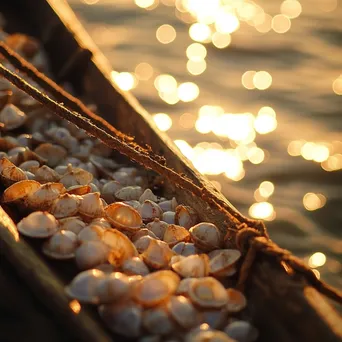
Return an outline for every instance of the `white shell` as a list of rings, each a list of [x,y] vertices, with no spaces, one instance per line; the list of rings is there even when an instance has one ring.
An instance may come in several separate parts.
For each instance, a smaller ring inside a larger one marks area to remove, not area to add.
[[[211,251],[219,248],[222,243],[221,239],[221,235],[219,230],[214,224],[206,222],[202,222],[194,226],[189,230],[193,241],[197,247],[205,251]]]
[[[218,276],[223,272],[228,270],[234,266],[241,256],[241,252],[239,250],[231,249],[222,249],[220,250],[215,250],[209,253],[210,263],[210,273],[214,275],[218,275]]]
[[[156,239],[149,235],[144,235],[134,241],[134,244],[136,248],[139,253],[143,253],[148,247],[151,241]]]
[[[165,307],[158,307],[147,310],[143,314],[143,325],[148,332],[159,335],[167,335],[171,333],[175,328],[174,324],[170,318],[167,311]]]
[[[75,257],[75,252],[78,246],[78,240],[76,234],[70,231],[60,230],[62,231],[57,232],[47,241],[43,245],[42,249],[44,254],[52,258],[57,259],[69,259]]]
[[[173,196],[172,200],[168,200],[164,201],[158,203],[162,210],[165,212],[169,211],[174,212],[178,204],[176,198],[174,197]]]
[[[81,196],[72,195],[65,193],[55,200],[50,210],[51,213],[57,218],[62,218],[71,216],[75,216],[78,212],[79,205],[81,200]]]
[[[175,212],[169,211],[167,211],[163,213],[162,216],[161,220],[169,224],[175,224]]]
[[[61,147],[61,146],[48,143],[44,143],[40,145],[33,151],[36,153],[41,157],[47,160],[47,164],[51,167],[55,167],[56,166],[67,156],[67,152],[65,148]]]
[[[195,280],[196,282],[196,278],[185,278],[181,280],[177,288],[176,293],[178,295],[182,295],[188,297],[189,290],[191,285]]]
[[[186,242],[190,240],[190,234],[188,230],[183,227],[171,224],[166,228],[163,238],[163,240],[171,247],[172,247],[178,243],[181,242]]]
[[[180,275],[185,278],[191,278],[195,277],[197,278],[201,277],[205,277],[209,275],[209,257],[205,254],[201,254],[199,255],[193,255],[186,257],[181,258],[178,262],[172,264],[172,269]]]
[[[115,181],[110,181],[103,185],[101,192],[101,196],[105,199],[107,203],[111,203],[115,202],[116,198],[115,197],[115,193],[122,188],[122,186],[119,182]]]
[[[247,305],[247,300],[243,293],[235,289],[231,288],[230,288],[225,292],[227,292],[227,296],[228,298],[226,308],[229,312],[238,312],[244,309]]]
[[[89,241],[83,243],[78,248],[75,253],[75,258],[77,266],[81,269],[88,269],[93,268],[107,261],[109,250],[107,246],[103,243],[99,241]]]
[[[57,172],[45,165],[44,165],[35,171],[36,180],[42,183],[53,182],[58,182],[60,178],[59,174]]]
[[[139,212],[130,206],[125,204],[121,202],[117,202],[109,205],[105,208],[105,214],[107,218],[115,227],[130,231],[134,231],[139,230],[142,224],[142,220]]]
[[[2,198],[3,203],[8,203],[21,200],[22,199],[26,199],[28,195],[34,192],[38,189],[39,189],[41,185],[37,182],[33,180],[24,180],[15,183],[10,186],[6,189],[5,190],[3,194],[3,200]]]
[[[162,211],[158,204],[149,200],[145,200],[143,204],[141,206],[139,210],[139,211],[144,222],[148,222],[152,221],[156,218],[160,218],[162,214]]]
[[[176,224],[184,227],[187,229],[189,229],[195,225],[198,221],[198,217],[195,211],[195,210],[190,207],[181,205],[180,205],[176,207],[175,214],[175,220]]]
[[[141,203],[139,201],[135,200],[131,200],[130,201],[126,201],[122,202],[132,207],[138,211],[140,211],[141,205]]]
[[[178,255],[187,256],[198,254],[199,252],[195,245],[193,243],[179,242],[172,248],[172,251],[178,254]]]
[[[151,189],[147,188],[140,197],[139,200],[140,203],[144,203],[145,200],[149,200],[155,202],[157,202],[158,199],[157,196],[154,195]]]
[[[81,230],[86,227],[86,223],[82,221],[79,217],[75,216],[73,217],[69,217],[62,219],[59,220],[60,229],[70,231],[78,235]]]
[[[99,304],[99,299],[97,295],[97,291],[98,285],[101,280],[105,278],[105,274],[100,270],[92,269],[93,270],[84,271],[78,274],[72,281],[69,286],[66,287],[66,292],[69,297],[74,298],[84,303]]]
[[[37,212],[32,213],[26,217],[21,220],[17,225],[18,231],[26,236],[37,238],[46,238],[51,236],[58,231],[58,222],[53,215],[46,212],[37,211]]]
[[[154,219],[154,220],[146,225],[146,228],[153,232],[159,239],[163,239],[165,232],[166,228],[168,227],[168,223],[164,222],[157,218]]]
[[[227,335],[233,339],[239,342],[253,342],[257,340],[258,336],[258,332],[256,328],[252,326],[249,322],[239,320],[231,323],[227,325],[227,326],[224,330]]]
[[[103,216],[104,212],[103,206],[102,202],[100,198],[100,193],[96,192],[94,193],[89,193],[85,195],[82,196],[78,210],[80,214],[86,217],[87,218],[94,218]]]
[[[150,273],[148,268],[142,260],[138,257],[133,257],[125,260],[122,265],[122,270],[125,274],[130,275],[139,275],[144,276]]]
[[[28,180],[28,178],[24,171],[23,171],[19,168],[15,166],[11,166],[9,167],[5,167],[1,172],[1,179],[3,183],[7,186],[19,181]]]
[[[131,239],[133,243],[140,239],[141,237],[145,236],[149,236],[155,239],[159,239],[158,238],[153,232],[146,228],[141,228],[131,236]]]
[[[2,129],[7,131],[10,130],[15,129],[23,125],[27,119],[27,115],[18,108],[12,104],[8,104],[4,106],[4,107],[0,112],[0,122],[4,124],[4,126]]]
[[[34,173],[39,168],[40,164],[38,161],[34,160],[29,160],[20,164],[19,167],[21,169],[24,171],[28,171]]]
[[[123,201],[135,200],[139,200],[139,199],[143,192],[141,187],[139,186],[128,186],[120,189],[115,193],[115,197],[120,200]]]
[[[159,269],[167,267],[173,255],[173,252],[165,242],[159,240],[151,239],[151,240],[147,248],[141,255],[142,258],[145,263],[150,267],[154,269]]]
[[[103,228],[99,226],[93,225],[86,227],[79,232],[78,237],[79,241],[82,243],[90,241],[102,241],[102,239],[104,232]]]
[[[75,185],[87,185],[92,182],[93,178],[93,176],[91,173],[80,168],[73,168],[73,169],[64,175],[62,177],[60,180],[61,184],[62,182],[66,188],[68,188]]]

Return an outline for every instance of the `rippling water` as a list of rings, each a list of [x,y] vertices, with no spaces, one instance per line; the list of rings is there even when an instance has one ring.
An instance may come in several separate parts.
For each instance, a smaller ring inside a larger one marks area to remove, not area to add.
[[[173,123],[168,133],[201,172],[206,173],[243,214],[266,218],[270,235],[278,243],[302,258],[318,271],[318,275],[338,287],[342,287],[342,213],[342,112],[342,60],[342,3],[335,0],[287,0],[285,4],[277,0],[250,1],[242,0],[205,0],[179,1],[167,0],[158,3],[152,0],[70,0],[69,2],[94,40],[110,61],[115,71],[112,75],[122,89],[130,89],[151,114],[166,113],[155,117],[157,124],[165,130]],[[171,41],[176,31],[176,38],[168,44],[162,44],[156,37],[157,28],[165,24],[170,25],[159,30],[158,37],[161,41]],[[189,29],[195,22],[209,25],[192,26],[192,39],[189,35]],[[211,37],[204,41],[208,26],[211,30]],[[200,40],[190,50],[186,53],[188,46],[194,43],[194,39]],[[224,8],[215,11],[215,6],[226,4]],[[226,48],[216,47],[230,43]]]

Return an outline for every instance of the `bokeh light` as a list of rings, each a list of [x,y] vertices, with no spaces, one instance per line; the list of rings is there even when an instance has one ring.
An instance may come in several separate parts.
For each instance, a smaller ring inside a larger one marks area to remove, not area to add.
[[[187,69],[189,73],[196,76],[201,74],[206,70],[207,64],[205,60],[198,60],[200,61],[194,60],[189,60],[187,63]]]
[[[154,82],[155,88],[160,92],[166,93],[170,93],[174,92],[177,88],[177,83],[176,79],[172,76],[168,74],[162,74],[157,76]]]
[[[272,83],[272,76],[266,71],[259,71],[255,73],[253,77],[253,81],[255,88],[256,88],[260,90],[264,90],[270,87]]]
[[[153,114],[153,119],[157,126],[159,130],[164,131],[166,131],[170,129],[172,125],[172,120],[168,114],[162,113],[158,113],[154,115]]]
[[[227,33],[228,34],[223,34],[219,32],[215,32],[212,37],[212,42],[214,46],[220,49],[222,49],[228,46],[231,42],[231,35]]]
[[[179,123],[182,129],[187,130],[189,130],[193,128],[195,124],[196,118],[197,117],[193,114],[189,113],[185,113],[181,115],[179,119]]]
[[[320,194],[312,193],[311,192],[304,195],[303,200],[304,207],[309,211],[313,211],[322,208],[326,203],[326,198],[324,195]]]
[[[280,9],[282,14],[286,16],[291,19],[297,18],[301,13],[302,11],[302,7],[299,1],[295,0],[286,0],[282,2]]]
[[[195,23],[191,25],[189,29],[189,34],[192,40],[199,42],[206,42],[210,41],[211,34],[211,30],[209,26],[205,24],[201,23]]]
[[[338,95],[342,95],[342,75],[341,75],[333,82],[332,86],[334,93]]]
[[[317,252],[313,254],[312,254],[309,259],[308,263],[311,268],[321,267],[322,266],[326,263],[326,259],[327,259],[325,254],[321,252]]]
[[[241,81],[243,86],[247,89],[252,90],[250,89],[255,89],[254,80],[254,76],[256,75],[256,71],[250,70],[248,71],[246,71],[242,76]]]
[[[233,14],[228,12],[221,12],[217,14],[215,23],[215,27],[217,31],[223,34],[232,33],[238,29],[240,25],[238,18]]]
[[[144,80],[144,81],[148,80],[152,77],[154,72],[153,68],[150,64],[143,62],[137,65],[135,69],[135,73],[136,77],[140,80]]]
[[[204,45],[203,45],[199,43],[194,43],[190,45],[189,45],[187,49],[186,50],[186,54],[188,58],[189,59],[196,62],[201,61],[205,58],[207,54],[207,50]]]
[[[268,202],[259,202],[251,205],[249,209],[249,215],[254,218],[267,220],[269,221],[274,220],[275,216],[275,213],[274,208],[272,204]]]
[[[185,102],[189,102],[193,101],[199,96],[199,92],[200,92],[199,88],[195,83],[191,82],[184,82],[186,83],[181,83],[178,87],[178,96],[181,101]]]
[[[263,181],[259,186],[259,190],[261,195],[265,198],[266,198],[270,197],[273,193],[275,188],[273,183],[269,181]]]
[[[112,80],[116,83],[121,90],[127,91],[132,89],[136,87],[137,83],[137,81],[134,75],[128,72],[122,72],[118,73],[114,71],[112,71],[111,76]]]
[[[154,8],[158,5],[158,1],[156,0],[134,0],[135,4],[139,7],[141,8],[148,9]]]
[[[254,127],[256,131],[260,134],[266,134],[271,132],[275,130],[277,126],[277,123],[276,114],[273,108],[269,107],[262,107],[259,111],[257,116],[254,121]]]
[[[166,24],[159,26],[156,32],[156,36],[158,41],[163,44],[168,44],[174,41],[176,37],[176,31],[173,26]]]

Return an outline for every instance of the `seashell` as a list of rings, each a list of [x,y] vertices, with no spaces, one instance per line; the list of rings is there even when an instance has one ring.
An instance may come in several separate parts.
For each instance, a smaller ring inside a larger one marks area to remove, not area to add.
[[[182,242],[186,242],[190,240],[190,234],[187,229],[183,227],[171,224],[166,228],[164,235],[163,240],[171,247],[175,246],[177,243]]]
[[[96,168],[92,163],[88,162],[80,163],[78,167],[92,174],[93,176],[94,177],[98,177],[98,172]]]
[[[173,252],[179,255],[186,256],[194,255],[199,253],[199,251],[193,243],[180,242],[175,245],[174,246],[172,249]]]
[[[39,189],[41,185],[37,182],[32,180],[23,180],[25,181],[20,181],[13,184],[6,189],[5,190],[3,194],[2,202],[5,203],[9,203],[16,202],[20,203],[24,201],[27,197],[30,194],[34,192]]]
[[[231,288],[230,288],[226,290],[228,298],[226,309],[230,312],[238,312],[244,309],[247,305],[247,300],[243,293],[235,289]]]
[[[93,184],[94,180],[93,178],[93,182],[86,186],[87,188],[88,186],[90,190],[88,191],[91,192],[100,192],[100,190],[98,186],[94,183]]]
[[[41,132],[34,131],[33,133],[32,131],[32,143],[38,144],[46,142],[46,139],[43,134],[39,133]]]
[[[176,207],[175,214],[175,220],[176,224],[182,226],[187,229],[189,229],[195,225],[198,221],[198,216],[194,209],[188,206],[187,206],[180,205]]]
[[[135,303],[126,301],[126,302],[117,303],[101,305],[99,308],[99,313],[102,319],[108,327],[111,330],[115,333],[130,338],[136,338],[141,335],[142,321],[142,311],[141,306]]]
[[[150,273],[148,268],[142,260],[138,257],[133,257],[125,260],[122,265],[122,270],[125,274],[130,275],[138,275],[145,276]]]
[[[153,202],[157,202],[158,198],[153,194],[152,190],[148,189],[146,189],[140,197],[139,200],[140,203],[144,203],[145,200],[149,200]]]
[[[75,256],[75,252],[78,246],[78,242],[77,235],[70,231],[60,230],[62,231],[57,232],[47,241],[43,245],[42,251],[46,255],[54,259],[61,259],[59,260],[70,259]]]
[[[0,176],[1,181],[5,186],[9,186],[15,183],[21,181],[26,180],[28,179],[25,173],[19,168],[15,166],[10,166],[2,169]]]
[[[169,261],[169,266],[172,266],[173,264],[178,262],[184,259],[186,257],[179,255],[173,255],[171,258],[170,263]]]
[[[86,241],[80,245],[77,249],[75,253],[75,260],[78,267],[81,270],[93,268],[107,261],[109,250],[107,246],[103,242],[99,241]]]
[[[65,289],[66,292],[69,297],[74,298],[78,300],[83,303],[98,304],[100,299],[97,296],[97,289],[99,284],[101,280],[105,278],[105,274],[101,270],[92,269],[79,273]]]
[[[145,228],[141,228],[143,229],[140,229],[131,236],[131,239],[133,243],[140,239],[141,237],[145,236],[149,236],[153,238],[154,239],[158,239],[155,234],[151,231]]]
[[[167,267],[170,261],[173,254],[172,250],[169,248],[168,244],[162,241],[153,239],[151,237],[151,240],[147,248],[141,255],[142,258],[145,263],[150,267],[154,269],[159,269]],[[144,237],[140,239],[147,238],[148,237]]]
[[[175,212],[169,211],[167,211],[162,214],[161,220],[169,224],[175,224]]]
[[[115,197],[119,200],[124,201],[135,200],[139,200],[139,199],[143,192],[141,187],[139,186],[128,186],[124,187],[115,192]]]
[[[163,212],[167,212],[169,211],[173,212],[175,211],[178,204],[176,198],[174,197],[170,200],[162,201],[158,203],[160,207],[163,211]]]
[[[37,171],[40,166],[40,163],[38,161],[34,160],[29,160],[20,164],[19,167],[21,169],[24,171],[28,171],[34,173]]]
[[[159,271],[151,273],[143,278],[136,286],[135,290],[133,293],[134,300],[141,304],[145,307],[152,307],[167,301],[170,297],[175,291],[180,281],[179,276],[173,272],[168,270],[163,271]]]
[[[58,222],[53,215],[49,214],[48,212],[37,211],[33,213],[22,219],[17,225],[17,228],[20,233],[26,236],[34,238],[46,238],[51,236],[57,232],[58,228]]]
[[[215,275],[213,275],[217,278],[225,278],[230,277],[236,274],[237,270],[234,265],[233,267],[232,265],[232,267],[222,271],[215,273]]]
[[[103,236],[102,241],[110,248],[110,252],[108,258],[109,263],[119,268],[127,258],[128,259],[139,255],[133,243],[129,239],[129,238],[119,231],[115,229],[106,229]]]
[[[55,200],[65,191],[63,184],[59,183],[45,183],[38,188],[35,192],[29,194],[26,200],[27,206],[32,209],[48,210],[52,205]]]
[[[142,322],[145,329],[150,333],[161,335],[168,335],[173,331],[175,327],[173,322],[169,316],[166,307],[157,307],[148,310],[143,313]]]
[[[219,229],[212,223],[203,222],[194,226],[189,230],[193,241],[196,246],[204,251],[211,251],[219,248],[222,242],[221,239],[221,235]]]
[[[170,315],[177,323],[180,326],[185,329],[191,329],[199,323],[199,316],[197,311],[189,299],[183,296],[172,296],[167,304],[167,308]]]
[[[78,240],[82,243],[90,241],[102,241],[102,239],[104,232],[103,228],[99,226],[93,225],[92,226],[88,226],[84,228],[79,232],[78,236]]]
[[[118,228],[125,230],[132,231],[136,231],[140,228],[142,224],[142,220],[140,215],[138,211],[131,207],[121,202],[117,202],[111,204],[104,208],[105,214],[107,218],[111,223],[113,225]]]
[[[138,171],[136,167],[122,167],[117,170],[120,172],[125,172],[129,177],[133,177],[137,175],[137,171]]]
[[[188,294],[192,302],[197,305],[203,308],[220,308],[226,305],[228,297],[225,289],[221,283],[214,278],[210,277],[205,277],[203,278],[199,278],[195,281],[190,284]]]
[[[228,319],[228,313],[225,309],[222,309],[218,310],[206,310],[201,312],[201,324],[205,323],[209,325],[212,329],[218,329],[225,325]]]
[[[58,182],[60,179],[60,177],[58,173],[49,167],[45,165],[44,165],[35,171],[36,180],[42,183],[53,182]]]
[[[136,248],[139,253],[144,253],[142,252],[146,251],[149,246],[150,242],[155,239],[149,235],[145,235],[134,241],[134,244]]]
[[[17,165],[19,165],[24,162],[27,161],[31,160],[35,160],[39,162],[42,165],[46,163],[46,160],[39,156],[39,155],[32,151],[27,147],[25,147],[24,150],[21,150],[16,154],[11,157],[11,161]]]
[[[178,295],[180,295],[188,297],[189,290],[191,285],[195,280],[196,282],[196,278],[185,278],[181,280],[177,288],[176,293]]]
[[[86,227],[86,223],[81,220],[80,217],[75,216],[73,217],[69,217],[60,219],[59,222],[60,229],[63,230],[70,231],[78,235],[82,229]]]
[[[157,218],[154,219],[154,220],[146,225],[147,230],[148,229],[156,235],[159,239],[163,239],[165,232],[169,224]]]
[[[18,128],[24,124],[27,118],[27,115],[14,105],[12,104],[6,104],[2,109],[0,112],[0,122],[4,124],[4,125],[1,130],[8,131],[13,130],[17,128]]]
[[[239,250],[233,249],[222,249],[220,250],[215,250],[209,253],[210,263],[210,272],[212,275],[216,275],[228,270],[236,263],[241,256],[241,252]]]
[[[8,156],[11,157],[16,155],[20,152],[25,152],[25,147],[20,146],[16,146],[18,147],[15,147],[11,149],[7,152]]]
[[[35,180],[35,175],[32,173],[28,171],[24,171],[25,174],[28,180]]]
[[[257,340],[259,334],[258,333],[257,329],[248,322],[247,321],[237,320],[227,325],[227,326],[224,330],[227,335],[231,338],[239,342],[253,342]]]
[[[76,186],[72,186],[67,189],[67,193],[75,195],[82,196],[91,192],[91,187],[88,185],[74,185]]]
[[[67,193],[63,194],[59,197],[59,198],[55,200],[50,210],[51,213],[57,218],[62,218],[71,216],[75,216],[77,214],[81,199],[81,197],[79,196],[74,195],[70,195]]]
[[[115,181],[119,182],[122,186],[128,186],[132,183],[132,179],[131,178],[126,172],[121,171],[117,171],[113,173],[113,177]],[[138,199],[142,193],[135,199],[139,200]]]
[[[209,272],[209,257],[205,254],[198,255],[193,255],[183,258],[177,262],[172,264],[172,269],[181,276],[185,278],[195,278],[204,277],[208,276]]]
[[[130,283],[128,278],[125,274],[118,272],[114,272],[101,279],[97,285],[96,291],[96,295],[99,299],[99,303],[104,304],[123,299],[129,295],[131,288]]]
[[[105,263],[98,265],[94,268],[97,269],[107,274],[111,274],[112,272],[116,271],[116,268],[112,265],[108,263]]]
[[[229,337],[224,333],[222,331],[216,330],[208,330],[206,331],[199,331],[195,333],[189,333],[186,338],[184,342],[237,342]]]
[[[126,201],[122,202],[132,207],[138,211],[140,211],[141,206],[140,202],[135,200],[130,200],[132,201]]]
[[[90,219],[103,216],[104,212],[103,206],[102,202],[100,198],[100,193],[96,192],[98,193],[89,193],[85,195],[82,196],[78,210],[81,215],[88,219]]]
[[[93,176],[91,173],[80,168],[73,168],[71,171],[65,174],[61,177],[60,182],[63,183],[66,188],[68,188],[75,185],[87,185],[92,182]]]
[[[43,143],[38,146],[34,151],[40,156],[45,159],[46,159],[47,163],[50,167],[54,167],[58,165],[67,155],[67,153],[66,149],[58,145],[56,145],[48,143]]]
[[[158,205],[158,204],[149,200],[145,200],[143,204],[141,206],[139,211],[142,218],[143,222],[148,222],[152,221],[156,218],[160,218],[162,214],[162,211]]]
[[[92,226],[90,225],[95,225],[99,226],[103,228],[111,228],[111,226],[110,222],[106,219],[102,217],[100,218],[94,218],[89,225]]]
[[[101,142],[99,141],[95,141],[94,144],[94,146],[92,150],[92,154],[103,157],[107,158],[111,155],[112,151],[112,149],[108,147]]]
[[[28,134],[20,134],[17,138],[17,140],[20,146],[27,147],[29,147],[30,148],[32,144],[32,135]]]

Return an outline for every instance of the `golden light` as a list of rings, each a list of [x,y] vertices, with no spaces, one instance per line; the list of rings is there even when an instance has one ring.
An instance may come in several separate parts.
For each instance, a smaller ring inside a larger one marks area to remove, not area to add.
[[[255,26],[256,30],[261,33],[266,33],[270,31],[272,27],[272,16],[269,16],[271,15],[265,13],[263,17],[263,21],[261,23],[257,23]]]
[[[186,83],[181,83],[178,87],[178,96],[181,101],[185,102],[189,102],[193,101],[199,96],[199,92],[200,92],[199,88],[195,83],[191,82],[184,82]]]
[[[167,74],[162,74],[158,76],[157,76],[154,82],[154,85],[156,89],[160,92],[166,93],[170,93],[174,92],[177,88],[177,83],[176,79],[172,76]]]
[[[342,75],[336,79],[333,83],[332,87],[335,94],[340,95],[342,95]]]
[[[189,60],[196,61],[201,61],[205,58],[207,54],[207,50],[204,45],[203,45],[199,43],[194,43],[190,45],[189,45],[186,50],[186,54],[189,59]]]
[[[310,193],[308,193],[304,195],[303,200],[303,204],[305,208],[309,211],[313,211],[322,208],[326,203],[326,198],[324,195],[320,194]]]
[[[223,34],[232,33],[238,29],[240,25],[240,23],[238,19],[234,14],[227,12],[219,12],[217,16],[216,15],[215,27],[217,31]]]
[[[326,256],[325,254],[320,252],[315,252],[317,253],[312,254],[309,259],[308,263],[311,268],[314,268],[323,266],[326,262]]]
[[[342,169],[342,154],[335,154],[331,156],[326,160],[327,161],[322,162],[321,167],[326,171],[335,171],[341,169]]]
[[[314,149],[313,160],[316,162],[322,162],[328,159],[329,157],[330,152],[328,147],[324,145],[318,144],[316,144]]]
[[[252,90],[250,89],[255,89],[254,81],[254,76],[256,75],[256,71],[248,70],[250,71],[246,71],[242,76],[241,81],[243,86],[247,89]]]
[[[240,18],[245,21],[252,20],[252,18],[256,15],[257,11],[257,6],[252,3],[245,2],[240,6],[238,8],[238,13]]]
[[[196,76],[201,74],[206,70],[207,64],[205,60],[204,59],[202,60],[197,61],[195,60],[189,60],[187,63],[187,69],[189,73]]]
[[[289,30],[291,26],[291,22],[289,18],[285,15],[281,14],[274,16],[272,20],[272,28],[276,33],[280,33],[281,34],[285,33]]]
[[[81,311],[81,307],[80,303],[76,300],[73,300],[69,302],[69,306],[72,311],[76,314],[77,314]]]
[[[212,42],[215,47],[222,49],[228,46],[231,42],[231,38],[230,34],[223,34],[219,32],[215,32],[212,37]]]
[[[85,4],[89,5],[93,5],[99,2],[99,0],[82,0]]]
[[[195,124],[195,128],[199,133],[206,134],[210,133],[212,129],[214,122],[214,118],[209,116],[202,116],[197,119]]]
[[[322,10],[326,12],[331,12],[335,10],[337,8],[338,2],[337,0],[325,0],[317,3],[319,4],[319,5]]]
[[[143,81],[150,79],[153,75],[153,67],[149,64],[144,62],[138,64],[135,69],[135,73],[136,77],[140,80],[145,80]]]
[[[179,123],[182,129],[187,130],[192,129],[194,126],[196,120],[196,116],[193,114],[189,113],[185,113],[181,115],[179,119]]]
[[[272,83],[272,77],[268,72],[264,71],[260,71],[256,72],[253,78],[254,87],[260,90],[264,90],[270,87]]]
[[[308,160],[312,160],[314,156],[315,144],[312,142],[307,142],[302,146],[301,150],[301,154],[304,159]]]
[[[151,7],[155,7],[153,6],[157,5],[158,1],[154,0],[134,0],[135,4],[139,7],[142,8],[147,9]]]
[[[183,155],[189,159],[190,160],[192,160],[194,155],[193,148],[184,140],[175,140],[174,142],[178,148],[179,148]]]
[[[286,16],[291,19],[297,18],[301,13],[302,11],[302,7],[299,1],[295,0],[285,0],[281,5],[280,9],[282,14]]]
[[[275,212],[272,204],[268,202],[259,202],[251,205],[249,209],[249,215],[254,218],[267,220],[269,221],[274,219],[275,217]]]
[[[275,130],[277,126],[277,123],[276,114],[272,107],[262,107],[259,111],[257,116],[254,121],[254,127],[256,131],[260,134],[266,134],[271,132]]]
[[[153,119],[157,126],[159,130],[164,131],[166,131],[170,129],[172,125],[172,119],[167,114],[163,113],[158,113],[154,115],[153,114]]]
[[[304,145],[307,142],[304,140],[294,140],[296,141],[291,141],[288,146],[287,151],[289,155],[294,156],[300,156],[301,154],[301,150]]]
[[[209,26],[203,23],[195,23],[191,25],[189,29],[189,34],[192,40],[199,42],[206,42],[210,41],[211,35],[211,30]]]
[[[259,164],[263,162],[265,157],[265,153],[264,152],[261,148],[257,147],[252,147],[252,148],[248,150],[247,155],[249,161],[254,164]]]
[[[274,192],[274,184],[272,182],[268,181],[263,181],[259,186],[259,190],[261,195],[265,198],[267,198],[271,196]]]
[[[179,100],[177,89],[177,88],[171,91],[163,92],[158,92],[159,97],[165,102],[170,105],[174,105],[179,102],[180,98]]]
[[[224,168],[225,170],[224,175],[228,178],[234,181],[239,181],[244,178],[245,174],[245,172],[242,161],[240,159],[234,152],[235,151],[226,151],[224,162],[225,162],[225,166]]]
[[[122,72],[118,73],[114,71],[111,72],[111,77],[116,84],[117,84],[119,88],[125,91],[131,90],[132,89],[136,87],[137,83],[137,81],[134,75],[128,72]]]
[[[312,269],[313,272],[317,278],[318,279],[320,279],[320,272],[316,269]]]
[[[158,41],[163,44],[168,44],[174,41],[176,37],[176,31],[173,26],[166,24],[159,26],[156,32],[156,36]]]

